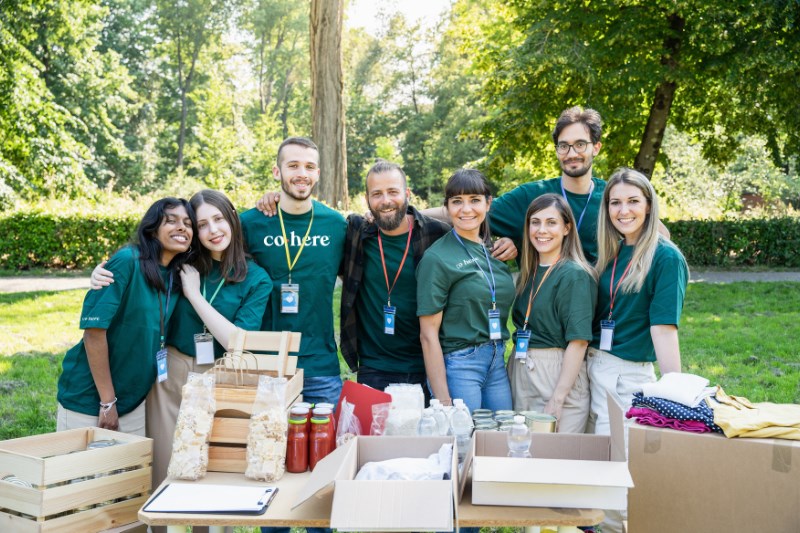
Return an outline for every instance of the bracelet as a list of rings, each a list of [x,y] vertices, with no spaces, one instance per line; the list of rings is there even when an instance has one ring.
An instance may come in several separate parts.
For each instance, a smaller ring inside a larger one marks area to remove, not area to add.
[[[117,403],[117,397],[116,397],[110,402],[104,403],[103,401],[99,402],[101,409],[101,414],[104,415],[109,412],[112,407]]]

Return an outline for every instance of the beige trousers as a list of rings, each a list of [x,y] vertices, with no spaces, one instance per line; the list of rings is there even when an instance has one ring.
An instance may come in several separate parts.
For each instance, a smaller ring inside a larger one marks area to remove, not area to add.
[[[552,348],[542,349],[533,348],[528,350],[526,360],[509,359],[507,368],[512,391],[513,407],[515,411],[542,411],[554,393],[561,371],[564,353],[563,349]],[[590,410],[590,392],[586,365],[584,361],[573,386],[564,403],[557,431],[561,433],[584,433]]]
[[[57,431],[98,426],[98,416],[92,415],[88,415],[67,409],[58,403],[57,416]],[[119,417],[119,431],[144,437],[145,435],[145,426],[146,400],[131,412]]]

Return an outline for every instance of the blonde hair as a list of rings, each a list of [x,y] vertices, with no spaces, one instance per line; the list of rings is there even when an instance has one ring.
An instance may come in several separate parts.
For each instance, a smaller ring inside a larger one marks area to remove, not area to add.
[[[570,207],[562,197],[556,194],[549,193],[540,196],[533,200],[527,210],[525,217],[525,225],[523,229],[522,251],[519,263],[520,269],[516,290],[517,294],[521,294],[531,278],[533,272],[539,261],[539,254],[530,239],[529,230],[530,219],[534,214],[553,206],[560,214],[563,222],[569,231],[562,240],[559,260],[551,268],[556,268],[566,261],[573,261],[594,278],[597,279],[597,272],[585,259],[577,232],[575,220]]]
[[[598,252],[597,271],[602,273],[613,259],[617,257],[620,247],[620,242],[624,237],[612,224],[608,209],[611,191],[616,185],[623,183],[637,187],[642,193],[646,200],[650,210],[646,216],[642,230],[635,245],[631,261],[631,267],[620,286],[624,293],[639,292],[652,265],[659,239],[663,239],[658,232],[659,211],[657,197],[651,183],[641,172],[625,167],[621,167],[615,171],[609,179],[602,198],[597,232]]]

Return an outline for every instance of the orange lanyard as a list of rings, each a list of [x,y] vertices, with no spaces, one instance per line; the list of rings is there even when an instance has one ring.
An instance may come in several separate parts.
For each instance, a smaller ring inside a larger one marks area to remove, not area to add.
[[[624,271],[617,284],[616,289],[614,289],[614,279],[618,256],[618,253],[614,261],[610,282],[609,293],[610,291],[610,308],[608,318],[609,322],[611,320],[612,316],[615,298],[617,293],[624,278],[633,264],[630,262]]]
[[[560,255],[553,264],[544,275],[542,279],[538,285],[535,291],[531,291],[529,294],[529,298],[523,326],[523,331],[525,331],[527,327],[533,301],[547,278],[550,274],[555,268],[558,263]],[[538,263],[535,267],[533,276],[531,280],[535,279],[538,268]]]
[[[378,231],[378,240],[380,253],[387,289],[387,305],[391,307],[390,295],[398,279],[401,272],[409,250],[410,248],[410,244],[413,231],[413,220],[409,224],[408,236],[405,250],[398,269],[391,286],[389,284],[388,274],[383,249],[380,228]]]

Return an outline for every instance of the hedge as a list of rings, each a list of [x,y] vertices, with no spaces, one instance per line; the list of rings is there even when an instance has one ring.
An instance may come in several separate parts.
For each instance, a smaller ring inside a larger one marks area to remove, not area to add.
[[[92,267],[129,241],[134,232],[139,219],[136,215],[123,215],[61,216],[41,213],[15,214],[0,217],[0,269],[21,270],[37,267],[66,268],[83,268]],[[673,240],[681,249],[692,267],[720,267],[757,266],[796,268],[800,267],[800,218],[776,218],[771,219],[749,219],[714,221],[691,220],[666,222]]]
[[[18,212],[10,216],[0,217],[0,269],[23,270],[36,267],[61,268],[83,268],[92,267],[109,256],[126,243],[130,241],[135,232],[140,216],[132,215],[115,216],[111,215],[76,215],[62,216],[44,213],[23,214]]]

